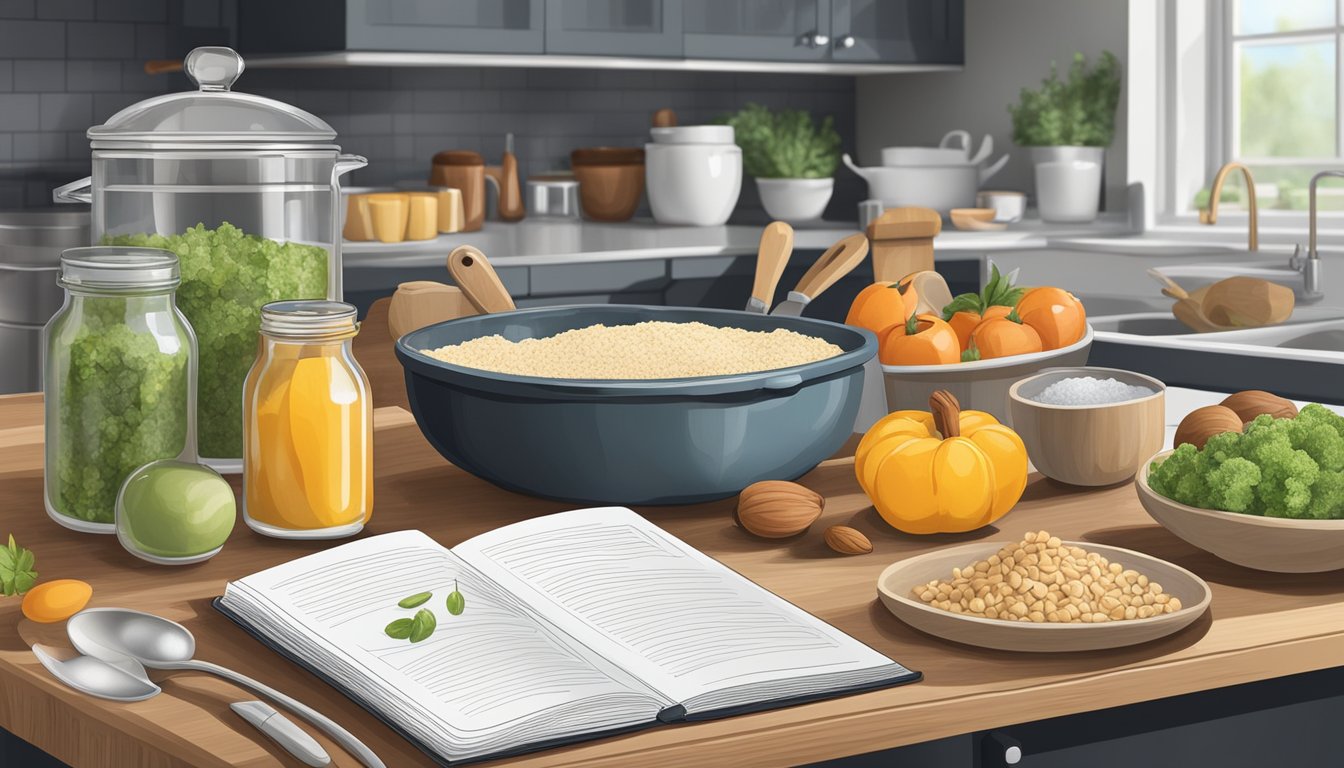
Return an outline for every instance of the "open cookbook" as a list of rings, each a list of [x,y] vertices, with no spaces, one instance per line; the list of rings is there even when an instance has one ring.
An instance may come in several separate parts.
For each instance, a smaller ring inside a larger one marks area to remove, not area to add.
[[[915,673],[753,583],[625,508],[594,508],[535,518],[480,535],[449,550],[419,531],[402,531],[361,539],[230,582],[215,606],[265,644],[324,678],[443,763],[501,756],[666,722],[722,716],[918,680]],[[430,636],[416,643],[387,636],[386,626],[423,608],[433,611],[438,625]],[[466,602],[461,615],[451,615],[444,602],[455,586]],[[397,606],[402,598],[428,590],[434,596],[413,610]]]

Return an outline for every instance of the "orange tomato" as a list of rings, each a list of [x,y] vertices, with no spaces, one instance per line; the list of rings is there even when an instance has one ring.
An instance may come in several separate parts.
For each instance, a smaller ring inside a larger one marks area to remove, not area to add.
[[[987,308],[983,314],[968,310],[960,311],[953,314],[948,322],[958,336],[960,348],[964,351],[968,348],[972,331],[984,320],[999,317],[1005,317],[1014,310],[1010,306],[994,305]]]
[[[1026,293],[1018,304],[1017,311],[1023,323],[1034,329],[1040,337],[1043,349],[1052,350],[1067,346],[1080,340],[1086,333],[1086,314],[1083,305],[1075,296],[1059,288],[1046,286],[1032,289]]]
[[[900,283],[888,282],[877,282],[863,289],[855,298],[845,320],[846,324],[866,328],[880,334],[885,329],[902,322],[916,311],[917,297],[906,281]]]
[[[981,359],[990,359],[1043,351],[1041,338],[1035,330],[1018,319],[1015,314],[1010,314],[1006,317],[992,318],[984,321],[975,328],[971,337],[980,354]]]
[[[879,358],[881,363],[889,365],[932,365],[960,362],[960,350],[956,334],[947,323],[935,315],[916,315],[912,314],[906,322],[892,325],[880,334]]]

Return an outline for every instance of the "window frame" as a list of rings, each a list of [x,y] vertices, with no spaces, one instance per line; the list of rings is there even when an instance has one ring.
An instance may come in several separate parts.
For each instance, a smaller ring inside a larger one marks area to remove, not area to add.
[[[1144,229],[1188,229],[1198,225],[1198,211],[1192,204],[1195,192],[1208,186],[1236,145],[1237,107],[1234,90],[1233,0],[1130,0],[1127,90],[1128,116],[1127,129],[1128,181],[1145,189]],[[1249,165],[1299,165],[1317,169],[1344,168],[1344,0],[1338,0],[1334,30],[1336,49],[1336,158],[1251,159]],[[1308,212],[1262,208],[1259,212],[1262,240],[1290,242],[1304,238]],[[1319,213],[1323,240],[1344,244],[1344,210]],[[1247,216],[1243,210],[1220,211],[1219,221],[1243,232]],[[1321,38],[1324,28],[1246,37]]]

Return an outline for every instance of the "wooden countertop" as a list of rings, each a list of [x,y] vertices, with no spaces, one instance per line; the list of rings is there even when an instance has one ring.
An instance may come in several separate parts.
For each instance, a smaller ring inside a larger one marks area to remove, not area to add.
[[[884,526],[855,485],[850,458],[827,461],[801,481],[829,499],[824,516],[807,535],[778,543],[755,539],[731,524],[732,500],[692,506],[639,510],[653,521],[759,583],[926,676],[923,682],[876,692],[710,722],[669,726],[514,758],[510,766],[626,766],[729,765],[744,767],[802,764],[1007,725],[1336,666],[1344,662],[1344,582],[1335,575],[1261,574],[1227,564],[1172,537],[1145,514],[1129,484],[1087,493],[1035,477],[1019,506],[996,526],[965,536],[910,537]],[[875,579],[888,563],[944,544],[982,538],[1006,539],[1041,527],[1061,536],[1140,550],[1187,567],[1209,581],[1215,594],[1210,614],[1183,632],[1155,643],[1113,651],[1049,656],[990,651],[944,643],[902,625],[875,600]],[[196,634],[199,657],[231,666],[316,706],[367,742],[390,766],[430,765],[429,759],[330,687],[264,648],[209,607],[227,581],[315,550],[322,545],[264,539],[239,523],[220,556],[199,566],[157,567],[135,560],[110,537],[74,534],[47,520],[41,499],[41,396],[0,397],[0,529],[34,551],[41,578],[83,578],[96,588],[91,605],[135,607],[181,621]],[[44,671],[28,649],[36,641],[69,648],[62,625],[38,625],[23,618],[17,599],[0,599],[0,726],[74,766],[253,766],[298,765],[226,709],[229,702],[255,697],[219,680],[196,673],[153,673],[163,684],[163,695],[131,705],[101,701],[67,690]],[[370,534],[417,527],[448,546],[520,518],[564,510],[567,505],[507,493],[449,466],[425,443],[408,412],[390,406],[376,412],[376,504]],[[872,537],[876,551],[864,557],[836,557],[821,542],[820,530],[833,523],[850,523]],[[356,765],[352,758],[319,735],[338,766]]]

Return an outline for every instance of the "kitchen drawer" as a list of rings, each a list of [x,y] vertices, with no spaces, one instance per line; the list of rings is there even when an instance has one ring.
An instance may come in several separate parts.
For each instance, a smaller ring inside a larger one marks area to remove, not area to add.
[[[624,292],[661,292],[669,283],[666,264],[660,259],[646,261],[577,263],[562,265],[532,267],[529,281],[531,288],[528,296],[545,296],[591,294],[610,294]]]

